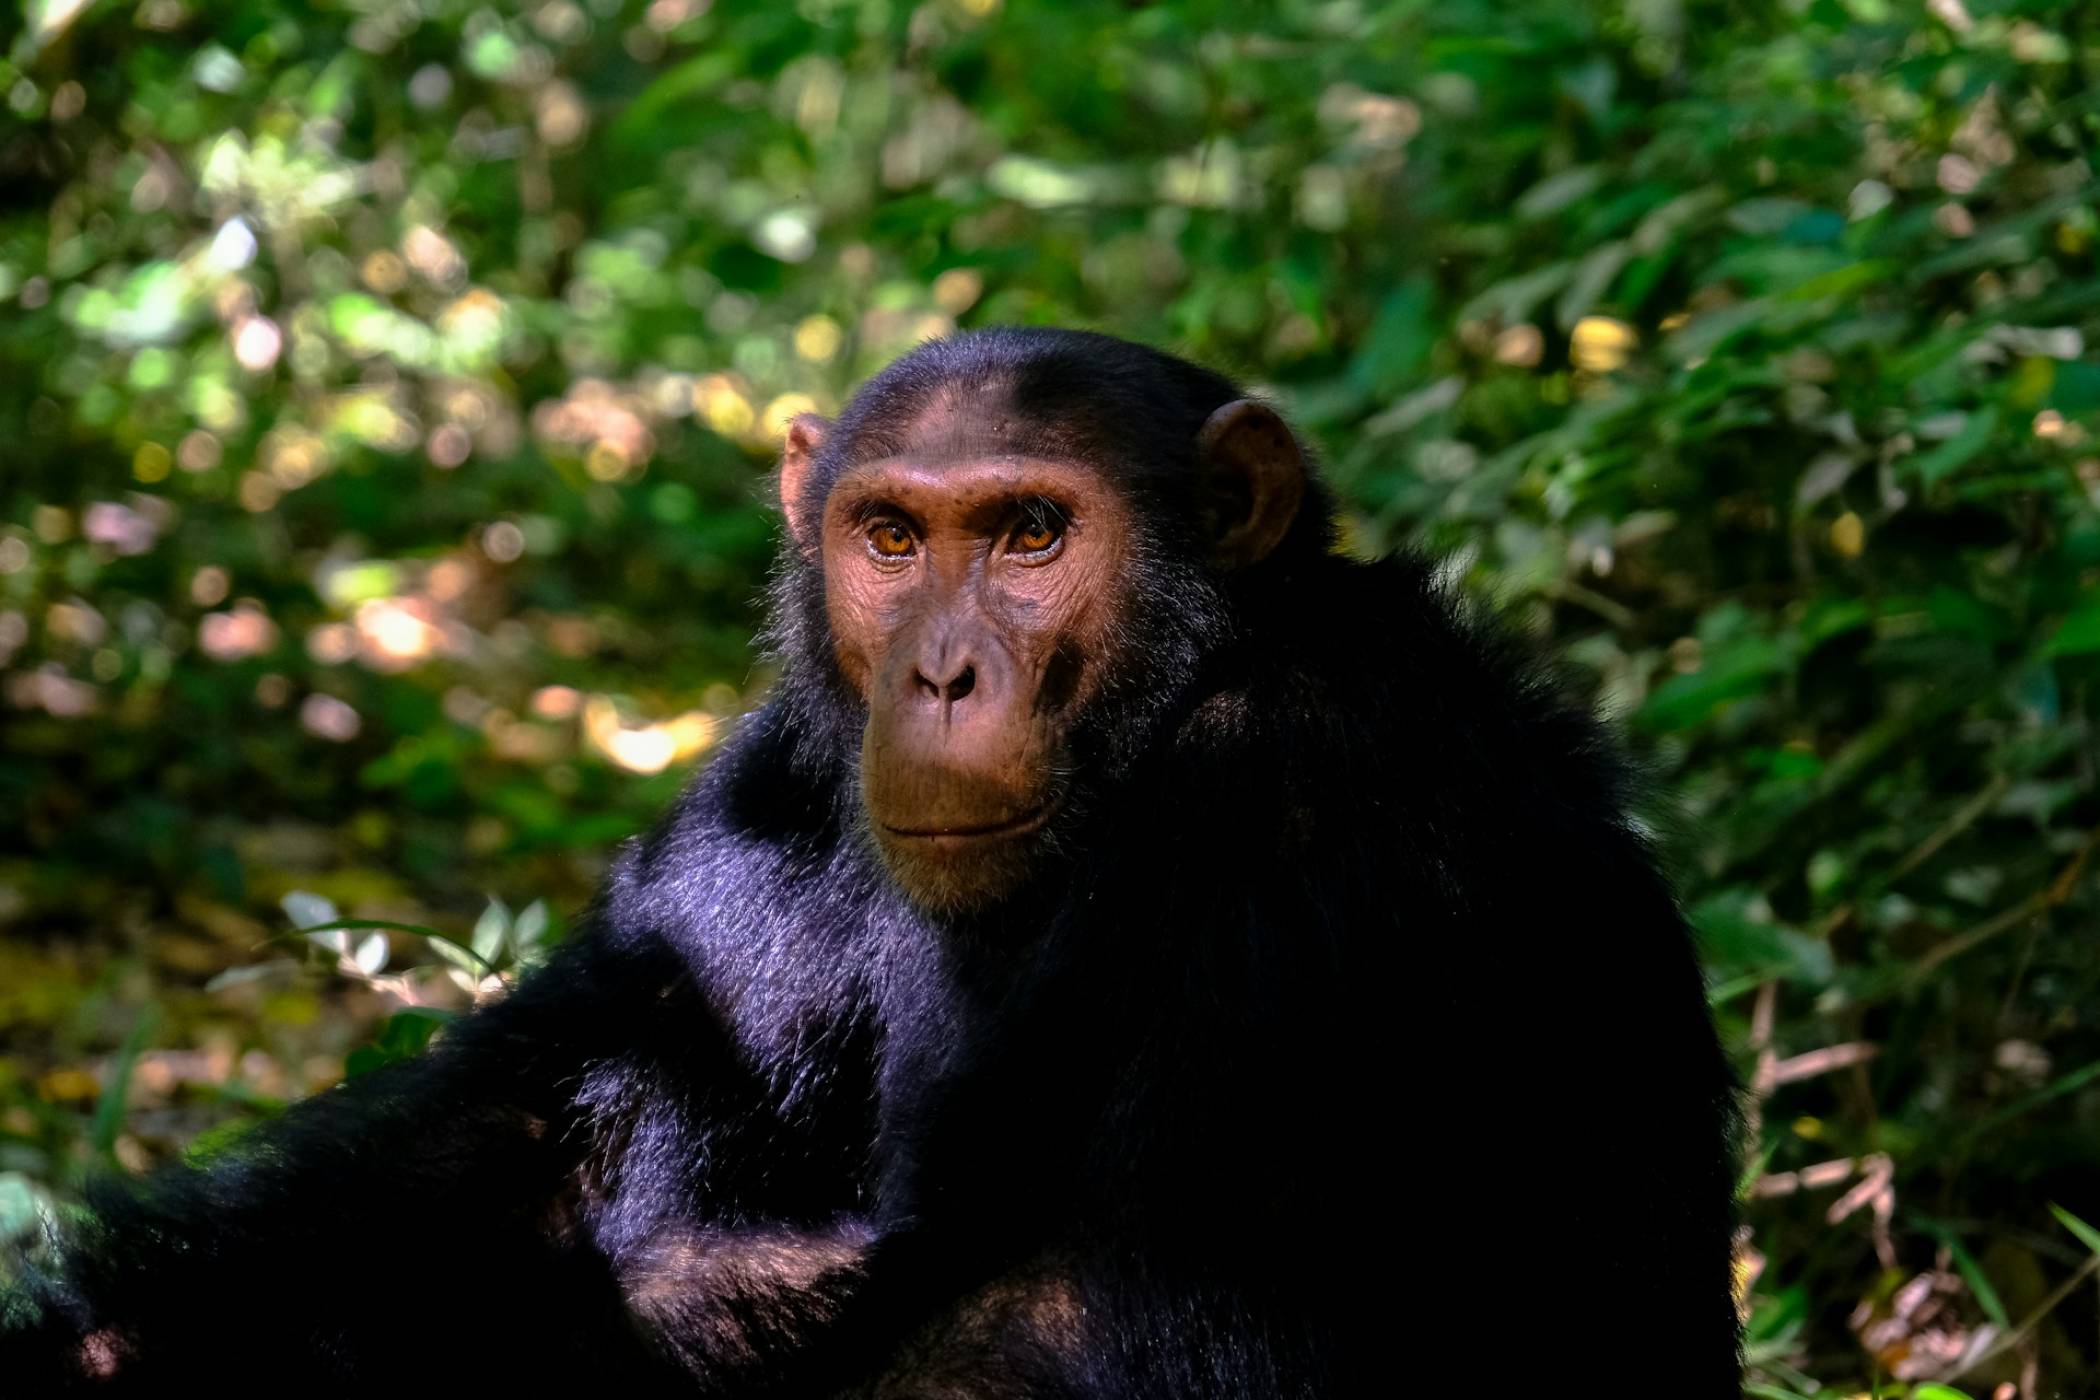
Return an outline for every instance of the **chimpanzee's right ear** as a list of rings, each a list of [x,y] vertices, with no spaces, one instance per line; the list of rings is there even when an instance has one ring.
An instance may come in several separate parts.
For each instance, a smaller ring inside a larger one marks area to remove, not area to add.
[[[820,521],[811,515],[812,505],[803,498],[810,467],[829,432],[830,422],[815,414],[801,414],[792,419],[787,427],[778,479],[780,503],[791,536],[805,557],[815,559],[820,549]]]

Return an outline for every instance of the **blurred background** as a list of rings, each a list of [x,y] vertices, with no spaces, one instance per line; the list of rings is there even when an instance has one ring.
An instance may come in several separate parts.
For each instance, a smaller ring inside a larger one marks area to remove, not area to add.
[[[767,679],[751,643],[775,529],[767,476],[781,427],[923,338],[990,322],[1076,323],[1154,342],[1242,375],[1282,403],[1321,453],[1348,506],[1352,550],[1423,545],[1565,655],[1675,797],[1656,811],[1706,954],[1716,1015],[1753,1097],[1741,1278],[1757,1395],[2091,1394],[2100,1347],[2100,744],[2100,358],[2093,145],[2100,126],[2100,9],[2030,0],[1414,0],[1275,4],[784,0],[337,0],[28,0],[0,74],[0,1236],[73,1199],[84,1174],[200,1152],[290,1099],[405,1054],[561,935],[621,839],[647,823]],[[1545,1186],[1539,1263],[1508,1278],[1511,1341],[1558,1290],[1587,1287],[1589,1242],[1555,1235]],[[1588,1065],[1595,1133],[1538,1152],[1638,1157],[1660,1105],[1615,1098],[1612,1064]],[[1579,1370],[1648,1393],[1638,1317]],[[1376,1109],[1410,1132],[1405,1083]]]

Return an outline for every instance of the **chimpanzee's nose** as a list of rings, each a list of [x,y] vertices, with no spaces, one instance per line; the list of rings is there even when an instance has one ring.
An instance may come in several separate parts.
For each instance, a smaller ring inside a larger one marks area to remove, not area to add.
[[[945,710],[969,695],[976,685],[976,667],[962,648],[942,647],[930,649],[930,655],[922,655],[914,676],[916,687],[921,694],[940,703]]]

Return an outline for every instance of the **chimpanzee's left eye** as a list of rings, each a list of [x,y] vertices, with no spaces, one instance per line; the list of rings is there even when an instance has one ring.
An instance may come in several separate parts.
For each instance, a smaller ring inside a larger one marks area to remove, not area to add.
[[[1010,536],[1010,552],[1026,554],[1040,554],[1054,547],[1062,537],[1064,530],[1063,523],[1052,508],[1046,503],[1030,510]]]

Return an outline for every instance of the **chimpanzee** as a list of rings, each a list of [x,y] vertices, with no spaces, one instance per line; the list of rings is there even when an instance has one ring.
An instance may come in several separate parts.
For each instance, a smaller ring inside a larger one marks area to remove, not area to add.
[[[792,423],[778,481],[787,524],[769,634],[783,678],[656,830],[626,849],[579,937],[504,1000],[463,1020],[427,1055],[304,1102],[206,1162],[101,1191],[42,1277],[14,1297],[0,1372],[18,1385],[356,1392],[470,1384],[720,1395],[1316,1397],[1408,1384],[1430,1393],[1530,1391],[1574,1377],[1690,1397],[1738,1391],[1731,1267],[1733,1092],[1682,919],[1626,811],[1627,771],[1597,728],[1506,633],[1451,598],[1419,558],[1357,564],[1335,552],[1332,503],[1283,420],[1212,371],[1095,333],[995,328],[922,345],[867,383],[836,420]]]

